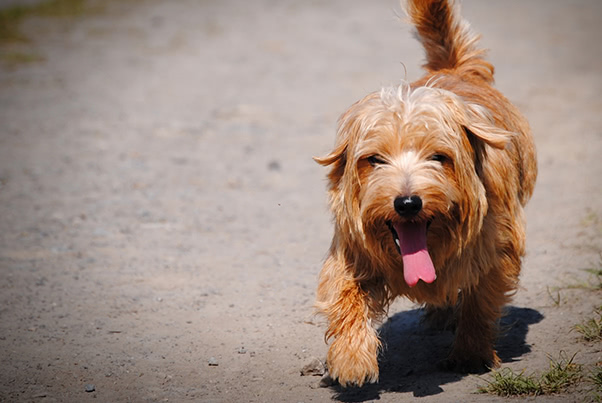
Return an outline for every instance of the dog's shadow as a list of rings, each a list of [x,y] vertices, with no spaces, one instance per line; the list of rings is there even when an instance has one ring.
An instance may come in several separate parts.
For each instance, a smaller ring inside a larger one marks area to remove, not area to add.
[[[433,331],[421,322],[423,309],[416,309],[395,314],[379,330],[385,349],[379,360],[380,374],[379,383],[365,385],[361,387],[342,388],[338,384],[332,387],[336,393],[334,399],[345,402],[360,402],[379,399],[381,392],[412,392],[414,397],[421,397],[433,395],[443,392],[442,385],[458,381],[467,375],[450,372],[444,372],[438,369],[438,363],[445,359],[450,350],[454,334],[450,331]],[[511,362],[532,350],[526,341],[529,325],[540,322],[544,317],[537,311],[529,308],[507,307],[500,324],[501,334],[496,345],[496,349],[502,362]]]

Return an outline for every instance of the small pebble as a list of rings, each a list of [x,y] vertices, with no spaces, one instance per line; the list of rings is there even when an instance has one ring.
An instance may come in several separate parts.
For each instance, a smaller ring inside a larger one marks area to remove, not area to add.
[[[210,357],[208,361],[208,365],[211,366],[217,366],[219,365],[217,359],[214,357]]]
[[[95,387],[95,385],[91,384],[86,384],[85,387],[85,392],[89,392],[87,393],[94,392],[96,390]]]
[[[280,162],[276,160],[273,160],[268,163],[268,169],[271,171],[279,171],[281,170],[281,166]]]

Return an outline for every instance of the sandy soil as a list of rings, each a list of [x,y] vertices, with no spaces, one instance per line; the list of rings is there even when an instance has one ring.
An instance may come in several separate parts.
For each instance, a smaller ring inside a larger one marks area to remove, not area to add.
[[[439,372],[435,364],[448,352],[452,334],[429,332],[420,325],[420,308],[402,300],[395,304],[381,333],[389,346],[381,363],[381,383],[361,389],[318,388],[319,376],[300,376],[301,367],[326,354],[323,322],[311,315],[317,276],[331,236],[323,170],[310,157],[324,154],[333,143],[335,122],[346,107],[371,90],[419,77],[423,50],[394,15],[400,8],[395,0],[363,1],[175,1],[143,0],[107,3],[102,10],[73,19],[37,18],[25,21],[24,30],[33,42],[21,45],[44,60],[1,67],[0,76],[0,401],[174,401],[230,402],[415,401],[432,402],[504,400],[474,393],[488,378]],[[602,2],[595,0],[463,1],[463,13],[482,36],[497,70],[497,85],[530,119],[538,147],[540,172],[536,192],[528,208],[528,249],[519,290],[503,324],[506,330],[498,346],[504,365],[515,370],[542,371],[562,350],[590,369],[602,360],[601,345],[583,342],[572,326],[589,317],[602,302],[600,291],[566,287],[591,280],[583,268],[600,267],[602,246],[602,76]],[[574,392],[536,400],[577,401],[587,398],[585,383]]]

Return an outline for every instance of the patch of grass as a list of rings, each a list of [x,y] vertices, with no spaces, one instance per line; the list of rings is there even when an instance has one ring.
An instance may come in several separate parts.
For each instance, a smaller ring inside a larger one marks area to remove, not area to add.
[[[32,13],[35,15],[49,17],[72,17],[81,15],[86,12],[85,1],[83,0],[49,0],[32,6]]]
[[[20,30],[22,22],[27,18],[34,16],[43,17],[73,17],[81,15],[89,11],[89,7],[86,7],[85,0],[49,0],[37,4],[23,5],[16,5],[2,9],[0,9],[0,43],[18,43],[29,42],[29,39]]]
[[[598,392],[602,393],[602,366],[598,366],[593,372],[590,378],[594,384]]]
[[[505,397],[514,396],[522,396],[529,395],[534,396],[558,393],[565,391],[572,385],[578,382],[582,379],[582,366],[574,362],[575,354],[570,358],[562,351],[558,361],[550,357],[550,369],[539,376],[534,374],[526,375],[524,370],[519,373],[515,373],[511,368],[505,368],[492,374],[492,380],[487,381],[487,385],[477,389],[481,393],[486,393]]]
[[[6,43],[11,42],[23,42],[27,41],[26,37],[20,32],[19,28],[22,21],[28,14],[26,6],[17,5],[0,10],[0,42]]]
[[[550,358],[550,369],[541,376],[541,379],[544,391],[547,394],[562,392],[572,385],[578,383],[582,378],[582,366],[574,362],[575,354],[569,359],[565,352],[561,352],[558,361]]]
[[[589,342],[594,341],[598,341],[602,340],[602,307],[599,307],[595,312],[598,318],[593,318],[586,321],[581,324],[575,325],[575,329],[581,334],[584,340]]]
[[[38,54],[33,53],[29,53],[17,51],[12,51],[8,52],[0,52],[0,59],[3,63],[9,67],[12,67],[18,65],[33,63],[37,62],[44,61],[44,57]]]
[[[519,373],[515,373],[511,368],[502,368],[501,370],[493,372],[492,376],[493,380],[487,381],[487,385],[483,387],[479,387],[478,392],[496,395],[504,397],[528,395],[538,395],[542,394],[542,390],[540,382],[536,379],[534,375],[525,375],[524,370]]]
[[[592,372],[589,378],[590,382],[593,384],[593,388],[590,394],[592,401],[597,402],[602,402],[602,362],[599,362],[596,367]]]

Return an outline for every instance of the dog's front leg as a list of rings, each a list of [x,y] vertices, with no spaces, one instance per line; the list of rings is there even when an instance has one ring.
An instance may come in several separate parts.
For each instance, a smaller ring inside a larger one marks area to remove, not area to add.
[[[325,339],[332,340],[328,353],[327,359],[329,374],[333,379],[337,379],[342,386],[355,385],[361,386],[365,382],[376,382],[379,376],[378,355],[381,345],[376,331],[373,326],[376,317],[374,296],[370,291],[370,287],[357,281],[351,276],[343,262],[337,262],[336,258],[330,256],[327,260],[321,274],[320,285],[318,289],[318,306],[326,316],[329,324]]]

